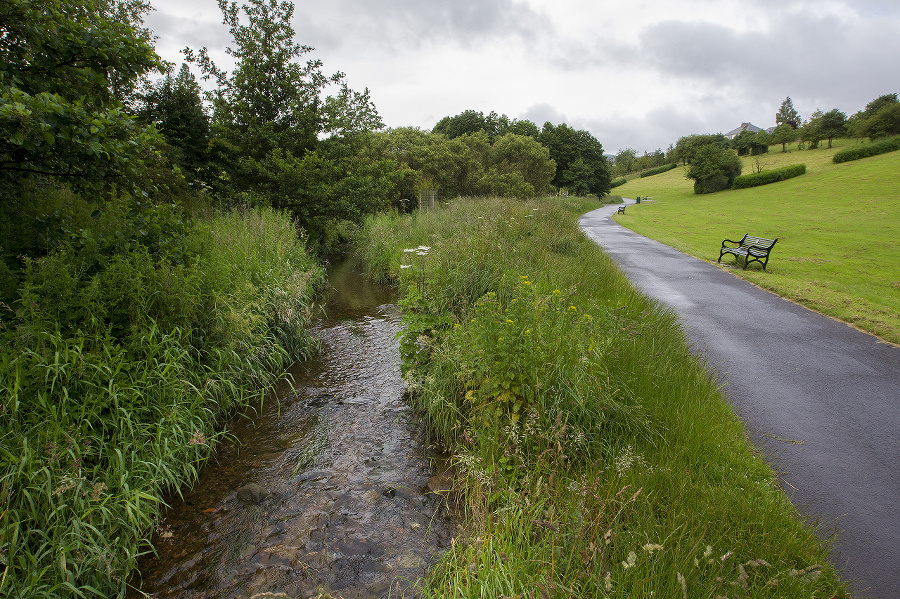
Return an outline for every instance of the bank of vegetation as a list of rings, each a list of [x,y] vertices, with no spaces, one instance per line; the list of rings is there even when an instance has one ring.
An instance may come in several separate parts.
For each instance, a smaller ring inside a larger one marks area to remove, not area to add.
[[[535,596],[626,597],[783,597],[844,596],[844,589],[827,557],[827,543],[800,519],[763,460],[747,442],[745,431],[701,360],[692,355],[672,314],[634,290],[612,261],[577,230],[576,218],[594,206],[574,199],[522,202],[486,199],[456,202],[434,213],[372,217],[366,223],[358,247],[375,274],[400,286],[406,328],[401,342],[404,370],[413,402],[425,413],[436,440],[449,449],[464,518],[463,533],[423,584],[426,597],[526,597]]]

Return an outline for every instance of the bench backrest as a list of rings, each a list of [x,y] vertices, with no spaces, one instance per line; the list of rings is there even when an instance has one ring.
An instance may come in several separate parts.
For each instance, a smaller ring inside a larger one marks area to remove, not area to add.
[[[741,246],[746,247],[755,247],[761,249],[770,249],[777,241],[777,239],[769,239],[752,236],[746,233],[740,243]]]

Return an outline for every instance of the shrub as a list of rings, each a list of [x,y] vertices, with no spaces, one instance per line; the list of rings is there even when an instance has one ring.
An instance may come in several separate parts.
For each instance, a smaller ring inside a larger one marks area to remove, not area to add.
[[[616,179],[611,182],[611,188],[614,188],[625,184],[627,180],[623,177],[620,178]]]
[[[695,181],[694,192],[698,194],[713,193],[730,187],[736,177],[740,175],[742,167],[742,163],[734,151],[727,149],[715,144],[709,144],[699,148],[693,158],[686,176]]]
[[[676,168],[677,164],[676,163],[672,163],[644,171],[640,175],[640,177],[647,177],[663,173]]]
[[[841,150],[833,156],[833,163],[840,163],[873,156],[898,150],[900,150],[900,136],[899,136],[867,144],[859,145]]]
[[[733,185],[735,189],[741,189],[759,186],[777,182],[785,180],[802,175],[806,173],[806,164],[798,164],[785,168],[754,173],[737,177],[734,181]]]

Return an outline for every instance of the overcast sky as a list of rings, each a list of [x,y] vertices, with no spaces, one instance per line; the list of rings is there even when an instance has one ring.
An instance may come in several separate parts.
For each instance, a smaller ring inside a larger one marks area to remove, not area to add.
[[[666,148],[684,134],[727,132],[746,121],[763,128],[775,125],[774,116],[787,95],[805,120],[816,108],[826,111],[837,108],[851,115],[882,94],[900,92],[900,2],[892,0],[547,0],[298,0],[293,23],[298,42],[316,48],[311,56],[323,60],[325,73],[344,72],[352,89],[369,88],[374,104],[388,127],[412,126],[430,130],[440,119],[470,109],[534,121],[539,127],[547,121],[590,131],[611,155],[628,146],[640,152]],[[232,42],[215,0],[151,0],[155,9],[145,21],[158,37],[156,50],[163,58],[180,64],[182,47],[207,47],[219,67],[230,65],[223,50]]]

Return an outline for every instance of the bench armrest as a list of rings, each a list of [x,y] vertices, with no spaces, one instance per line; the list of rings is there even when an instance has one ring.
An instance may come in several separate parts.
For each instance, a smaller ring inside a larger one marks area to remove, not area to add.
[[[722,247],[726,247],[725,243],[729,243],[736,244],[739,246],[743,240],[738,240],[738,241],[727,239],[726,239],[722,241]]]

